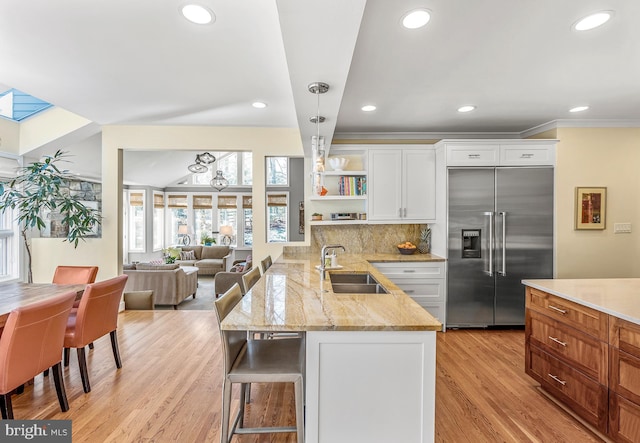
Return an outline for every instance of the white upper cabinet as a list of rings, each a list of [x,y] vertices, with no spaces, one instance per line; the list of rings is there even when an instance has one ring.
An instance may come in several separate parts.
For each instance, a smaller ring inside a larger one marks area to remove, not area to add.
[[[550,140],[522,139],[524,140],[466,140],[462,141],[454,140],[444,140],[440,142],[446,146],[446,166],[555,166],[555,150],[556,140]]]
[[[486,145],[468,144],[454,144],[452,145],[447,145],[447,165],[458,166],[494,166],[498,164],[499,158],[499,145],[495,144]]]
[[[369,221],[384,221],[396,223],[427,223],[435,220],[435,198],[436,194],[435,183],[435,152],[432,146],[408,147],[397,147],[383,149],[375,148],[369,149]]]

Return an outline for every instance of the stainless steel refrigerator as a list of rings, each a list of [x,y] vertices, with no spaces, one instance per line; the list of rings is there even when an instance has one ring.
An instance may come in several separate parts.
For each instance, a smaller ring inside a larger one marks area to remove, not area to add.
[[[554,177],[553,168],[515,167],[491,167],[487,168],[448,168],[448,266],[447,327],[479,327],[517,325],[524,325],[525,294],[521,279],[553,278],[553,213]]]

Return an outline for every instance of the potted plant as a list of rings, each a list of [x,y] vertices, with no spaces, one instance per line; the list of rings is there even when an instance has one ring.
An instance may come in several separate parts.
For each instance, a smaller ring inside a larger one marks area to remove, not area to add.
[[[323,215],[320,213],[313,213],[311,217],[311,220],[318,221],[323,219]]]
[[[85,206],[78,197],[65,192],[60,187],[71,178],[66,170],[60,170],[57,164],[68,156],[65,152],[59,150],[52,156],[45,156],[42,161],[35,162],[30,165],[19,168],[16,177],[6,182],[0,182],[0,213],[9,209],[17,210],[16,218],[21,232],[28,259],[28,283],[33,281],[32,270],[31,243],[29,233],[32,229],[42,229],[46,227],[42,210],[56,211],[65,217],[61,220],[68,228],[65,240],[77,247],[80,240],[94,233],[94,227],[100,226],[102,218],[100,212],[96,209]]]
[[[216,243],[216,240],[209,234],[205,232],[204,231],[201,235],[201,244],[208,246],[212,246],[211,245]]]

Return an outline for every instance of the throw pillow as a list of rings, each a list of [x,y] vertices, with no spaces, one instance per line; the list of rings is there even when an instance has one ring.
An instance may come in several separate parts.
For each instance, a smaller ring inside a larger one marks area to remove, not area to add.
[[[180,260],[194,260],[196,259],[195,255],[195,251],[191,250],[187,251],[181,251],[180,254]]]
[[[230,270],[232,272],[243,272],[245,268],[246,264],[246,263],[242,262],[244,263],[239,263],[233,266]]]

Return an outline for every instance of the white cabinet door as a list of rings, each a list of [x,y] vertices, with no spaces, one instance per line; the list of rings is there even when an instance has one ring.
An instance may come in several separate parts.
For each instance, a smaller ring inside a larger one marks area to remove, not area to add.
[[[436,214],[435,208],[436,194],[435,165],[435,150],[405,150],[403,153],[404,171],[403,178],[403,217],[404,221],[427,222],[431,220],[435,220]]]
[[[397,222],[401,220],[402,200],[402,178],[401,174],[402,166],[402,149],[376,150],[369,151],[369,171],[368,184],[369,220],[374,221],[392,221]]]
[[[500,166],[548,165],[555,165],[555,144],[524,144],[500,144]]]
[[[372,149],[369,153],[369,193],[368,197],[369,205],[369,221],[391,221],[397,223],[427,223],[435,220],[435,199],[436,195],[435,168],[435,151],[431,149]]]
[[[499,158],[499,144],[492,144],[456,143],[451,145],[447,144],[447,166],[494,166],[498,164]]]

